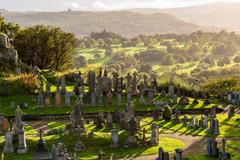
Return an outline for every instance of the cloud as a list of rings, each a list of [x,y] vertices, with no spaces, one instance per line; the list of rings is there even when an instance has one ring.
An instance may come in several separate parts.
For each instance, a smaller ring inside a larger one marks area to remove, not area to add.
[[[64,5],[64,7],[71,8],[80,8],[80,5],[76,2],[65,2]]]

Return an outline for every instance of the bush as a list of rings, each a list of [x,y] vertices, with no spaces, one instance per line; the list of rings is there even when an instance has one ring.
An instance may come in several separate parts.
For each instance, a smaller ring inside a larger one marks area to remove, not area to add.
[[[7,78],[9,79],[8,81],[8,85],[11,91],[12,92],[17,93],[15,92],[24,93],[29,93],[33,94],[39,87],[40,85],[38,80],[37,77],[32,74],[22,74],[18,76],[14,76]]]
[[[166,66],[173,65],[174,64],[174,60],[172,55],[168,54],[170,55],[166,55],[162,61],[161,64]]]
[[[163,114],[163,119],[167,121],[170,121],[172,118],[172,110],[169,105],[167,105],[164,107]]]
[[[240,56],[235,56],[233,61],[236,63],[240,63]]]
[[[152,70],[152,66],[149,64],[144,64],[140,66],[139,72],[150,72]]]

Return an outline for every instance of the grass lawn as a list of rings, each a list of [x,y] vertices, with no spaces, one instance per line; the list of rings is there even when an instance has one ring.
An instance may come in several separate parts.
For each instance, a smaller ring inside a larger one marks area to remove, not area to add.
[[[119,132],[120,147],[117,149],[110,149],[111,139],[111,134],[110,129],[106,128],[100,129],[96,129],[92,121],[91,123],[85,125],[86,130],[89,131],[94,130],[94,136],[90,138],[87,138],[87,131],[83,135],[82,140],[87,147],[86,151],[77,152],[79,159],[87,160],[88,159],[97,159],[98,152],[101,148],[106,154],[105,158],[109,159],[112,154],[114,158],[125,158],[141,156],[146,155],[157,154],[159,146],[163,147],[165,151],[172,152],[177,148],[184,148],[186,144],[179,140],[173,138],[161,137],[160,142],[158,146],[145,146],[127,149],[123,148],[127,138],[127,133],[123,130]],[[19,155],[15,153],[13,154],[4,154],[4,160],[15,160],[22,159],[26,160],[31,159],[31,153],[35,151],[36,145],[38,138],[36,135],[37,131],[31,128],[33,127],[27,125],[26,129],[26,133],[28,149],[28,153],[23,155]],[[62,138],[63,142],[67,147],[70,152],[73,153],[73,148],[77,138],[76,134],[64,134]],[[43,137],[46,142],[48,150],[50,151],[52,144],[57,144],[60,140],[59,134],[47,134]],[[66,123],[64,122],[49,122],[47,127],[51,130],[56,130],[54,129],[64,128]],[[150,137],[151,132],[148,130],[146,137]],[[142,135],[138,135],[139,139]]]
[[[4,113],[7,116],[13,116],[14,114],[15,109],[10,107],[10,103],[11,101],[15,101],[17,106],[17,104],[19,104],[27,102],[29,107],[27,109],[23,109],[24,114],[27,115],[37,115],[58,114],[69,114],[73,109],[73,105],[70,107],[63,106],[58,108],[54,107],[53,105],[43,109],[37,105],[37,101],[35,96],[23,95],[15,95],[13,96],[5,97],[1,97],[0,102],[0,113]],[[85,108],[85,112],[88,113],[98,112],[102,111],[106,112],[113,111],[116,103],[116,98],[114,95],[113,99],[113,103],[112,107],[107,105],[106,104],[106,97],[104,97],[102,106],[90,106],[88,105],[90,101],[89,96],[85,96],[84,98],[84,102],[87,103],[87,107]],[[195,105],[191,104],[193,100],[194,99],[190,98],[189,97],[190,103],[189,105],[181,105],[177,104],[172,106],[174,108],[189,109],[210,108],[217,104],[212,104],[204,106],[203,101],[199,100],[199,104]],[[156,108],[156,106],[154,105],[139,105],[138,102],[138,98],[136,97],[132,97],[132,101],[135,105],[136,112],[137,111],[150,111]],[[154,98],[154,101],[163,101],[167,100],[167,97],[158,96]],[[122,96],[122,106],[120,106],[120,110],[121,109],[125,108],[126,100],[126,96]],[[72,96],[71,100],[71,104],[74,104],[76,98]],[[52,96],[50,100],[52,105],[53,103],[54,105],[55,98],[54,100],[54,96]],[[64,96],[62,96],[62,104],[64,104]],[[147,100],[146,96],[144,100]],[[178,102],[179,100],[181,98],[178,98]],[[70,88],[72,87],[68,87],[66,88]]]

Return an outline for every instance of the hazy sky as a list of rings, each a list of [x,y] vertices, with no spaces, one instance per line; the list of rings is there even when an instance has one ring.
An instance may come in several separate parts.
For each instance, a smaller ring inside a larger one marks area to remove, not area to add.
[[[74,10],[116,10],[134,8],[169,8],[180,7],[199,4],[215,2],[220,1],[218,0],[0,0],[0,8],[2,9],[22,11],[43,11],[56,10],[54,11],[61,10],[65,10],[68,8],[70,8]],[[240,0],[220,0],[223,2],[240,2]]]

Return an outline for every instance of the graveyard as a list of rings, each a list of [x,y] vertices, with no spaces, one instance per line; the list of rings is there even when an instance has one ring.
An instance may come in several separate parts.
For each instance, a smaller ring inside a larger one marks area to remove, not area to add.
[[[172,81],[173,77],[170,77],[169,82],[167,87],[159,87],[157,79],[145,76],[142,78],[137,76],[137,72],[131,73],[133,74],[109,76],[108,70],[100,68],[96,71],[89,71],[84,77],[80,70],[76,73],[75,85],[67,81],[67,76],[63,75],[58,79],[56,83],[51,83],[48,77],[43,75],[41,71],[36,68],[32,73],[37,79],[39,86],[36,94],[16,93],[6,90],[2,90],[1,105],[1,132],[0,143],[2,144],[1,151],[3,159],[36,159],[40,157],[44,159],[139,159],[143,158],[150,159],[166,160],[174,158],[177,160],[188,159],[198,160],[203,159],[229,159],[238,160],[240,157],[239,151],[240,147],[239,131],[240,133],[240,115],[237,105],[230,102],[231,99],[222,100],[215,98],[211,98],[207,93],[204,95],[198,95],[195,91],[187,92],[182,89],[179,83],[176,87]]]
[[[233,31],[219,30],[224,28],[197,25],[177,18],[167,13],[163,13],[143,11],[102,11],[76,11],[69,8],[65,11],[44,12],[36,11],[22,12],[8,11],[0,8],[0,160],[240,160],[240,33]],[[76,7],[79,5],[70,3]]]

